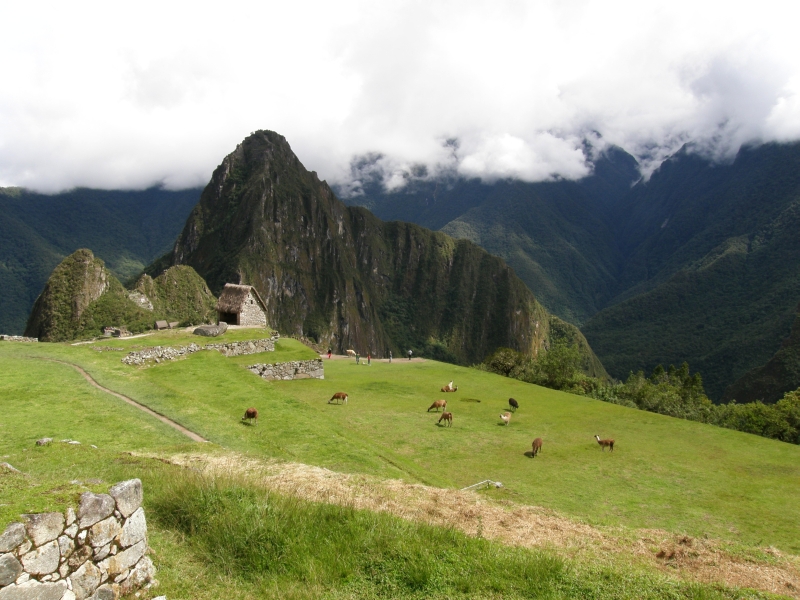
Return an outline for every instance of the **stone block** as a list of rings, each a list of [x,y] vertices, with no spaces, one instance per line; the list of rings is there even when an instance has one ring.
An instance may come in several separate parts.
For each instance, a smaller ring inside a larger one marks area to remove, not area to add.
[[[144,540],[137,543],[131,547],[113,556],[107,558],[98,565],[100,569],[107,572],[109,577],[113,577],[127,569],[133,567],[144,555],[147,545]]]
[[[51,573],[57,570],[60,560],[60,554],[58,542],[53,540],[22,556],[21,561],[24,567],[24,570],[32,575],[42,575]]]
[[[106,545],[110,542],[120,533],[122,528],[117,520],[113,515],[96,523],[89,528],[89,532],[87,536],[87,543],[93,547],[98,548]]]
[[[115,508],[115,501],[109,494],[95,494],[90,492],[86,492],[81,495],[79,507],[77,514],[79,522],[79,529],[84,529],[110,516],[113,512]]]
[[[59,546],[60,554],[62,558],[67,558],[74,550],[75,545],[72,539],[66,535],[62,535],[57,539]]]
[[[102,547],[94,549],[94,554],[92,560],[96,562],[101,561],[111,554],[112,543],[111,545],[110,543]]]
[[[74,510],[72,507],[68,507],[65,512],[65,525],[70,528],[75,522],[77,518]]]
[[[90,546],[82,545],[77,548],[70,556],[67,563],[71,569],[76,569],[85,562],[92,556],[92,550]]]
[[[20,575],[22,574],[23,570],[22,566],[18,559],[12,554],[2,554],[0,557],[0,586],[5,586],[15,582]]]
[[[73,539],[75,538],[77,533],[78,533],[78,528],[76,523],[74,523],[65,529],[64,534]]]
[[[26,522],[25,526],[27,534],[32,543],[37,547],[54,540],[63,532],[64,526],[64,517],[62,513],[54,512],[49,513],[31,514],[22,515]]]
[[[77,600],[84,600],[94,594],[101,582],[101,571],[91,562],[85,562],[80,568],[69,577],[72,590],[75,594]]]
[[[140,588],[154,580],[155,574],[155,568],[150,557],[143,557],[131,571],[128,577],[121,585],[121,590],[124,595],[133,590]]]
[[[25,539],[22,544],[19,545],[16,550],[17,556],[20,557],[25,554],[29,552],[33,545],[31,541],[27,539]]]
[[[122,533],[119,539],[121,545],[124,549],[146,538],[147,528],[144,511],[140,506],[126,521],[122,528]]]
[[[143,490],[141,480],[137,479],[132,479],[116,484],[110,488],[109,493],[115,500],[117,509],[124,517],[128,517],[141,507],[143,499]]]
[[[64,582],[50,583],[42,583],[30,581],[20,586],[13,584],[0,590],[0,600],[62,600],[65,594],[68,590]]]
[[[23,543],[25,536],[25,526],[21,523],[16,522],[8,525],[0,537],[0,553],[9,552]]]

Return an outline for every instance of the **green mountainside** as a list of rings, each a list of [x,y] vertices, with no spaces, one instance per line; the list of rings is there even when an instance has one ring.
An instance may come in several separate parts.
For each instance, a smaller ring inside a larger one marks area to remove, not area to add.
[[[53,195],[40,194],[17,188],[0,188],[0,313],[0,333],[21,334],[33,305],[53,269],[68,255],[80,248],[91,248],[117,278],[125,281],[133,277],[157,257],[168,251],[200,194],[200,189],[168,191],[157,188],[140,191],[109,191],[80,188],[72,191]]]
[[[363,208],[345,206],[316,174],[305,169],[281,135],[261,130],[245,139],[216,169],[170,255],[147,269],[155,275],[167,264],[192,266],[218,294],[226,282],[254,285],[267,304],[269,323],[281,331],[309,336],[340,351],[350,348],[382,357],[390,350],[398,357],[408,350],[453,362],[476,363],[497,348],[507,346],[530,355],[548,347],[557,337],[577,340],[584,354],[584,366],[591,374],[606,375],[578,329],[549,314],[501,259],[491,255],[469,241],[455,239],[413,224],[382,221]]]
[[[474,181],[412,182],[400,192],[385,193],[376,182],[365,180],[363,195],[348,199],[348,203],[366,205],[381,218],[402,214],[404,219],[438,228],[454,236],[470,239],[493,253],[504,257],[547,309],[565,319],[580,325],[591,345],[612,376],[625,380],[630,372],[688,361],[693,370],[701,372],[710,397],[718,401],[726,387],[751,370],[768,362],[789,333],[800,288],[800,178],[800,144],[769,144],[741,150],[731,165],[716,165],[684,149],[667,161],[646,181],[630,186],[637,177],[635,160],[621,150],[613,149],[597,160],[593,175],[577,182],[526,183],[503,181],[486,185]]]
[[[125,289],[119,281],[90,250],[80,249],[64,259],[53,271],[35,303],[25,330],[25,335],[38,338],[42,341],[55,342],[100,335],[105,326],[124,327],[134,333],[152,328],[156,320],[178,321],[185,324],[205,322],[215,317],[215,299],[201,278],[190,267],[173,267],[154,280],[146,276],[140,279],[136,290],[132,293]]]
[[[800,388],[800,305],[796,307],[797,314],[789,336],[774,355],[767,363],[748,372],[725,390],[723,401],[751,402],[760,400],[769,403],[778,402],[786,393]]]

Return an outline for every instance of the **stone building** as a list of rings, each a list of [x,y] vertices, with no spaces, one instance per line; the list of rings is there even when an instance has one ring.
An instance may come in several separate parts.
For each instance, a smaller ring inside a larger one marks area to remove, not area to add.
[[[254,287],[247,285],[239,285],[226,283],[217,303],[218,321],[233,325],[259,326],[266,327],[267,323],[265,304]]]

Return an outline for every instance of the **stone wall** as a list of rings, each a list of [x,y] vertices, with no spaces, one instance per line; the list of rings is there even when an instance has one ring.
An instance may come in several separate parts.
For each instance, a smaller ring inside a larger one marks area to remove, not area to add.
[[[274,336],[267,339],[252,340],[215,344],[207,344],[204,349],[217,350],[226,357],[253,354],[275,350],[275,343],[279,336]]]
[[[145,555],[148,549],[146,520],[142,505],[143,496],[141,480],[133,479],[113,485],[107,494],[85,493],[81,495],[77,514],[70,506],[64,513],[56,512],[22,515],[23,522],[11,523],[0,536],[0,600],[116,600],[121,595],[155,584],[155,569],[151,560]]]
[[[252,372],[267,380],[288,380],[314,378],[320,379],[324,379],[324,368],[322,359],[315,359],[303,361],[294,361],[282,363],[270,364],[257,364],[246,367]]]
[[[251,289],[248,297],[243,304],[238,319],[238,324],[244,326],[261,326],[266,327],[267,324],[266,315]]]
[[[0,335],[0,340],[3,341],[29,342],[39,342],[38,338],[10,335]]]
[[[127,356],[121,359],[122,362],[129,365],[142,365],[149,361],[153,361],[159,363],[164,360],[172,360],[202,350],[199,345],[193,343],[188,346],[168,347],[164,347],[158,346],[144,349],[140,351],[135,351],[129,352]]]

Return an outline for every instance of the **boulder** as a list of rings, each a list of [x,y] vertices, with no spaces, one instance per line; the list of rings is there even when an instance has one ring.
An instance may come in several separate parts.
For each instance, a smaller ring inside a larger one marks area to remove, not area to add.
[[[23,572],[22,566],[18,560],[11,554],[2,554],[0,557],[0,586],[5,586],[14,582]]]
[[[134,569],[132,569],[128,577],[124,581],[121,586],[123,593],[128,593],[133,590],[140,588],[153,581],[155,574],[155,567],[149,557],[143,557],[138,563]]]
[[[53,441],[53,438],[46,437],[40,439],[36,441],[36,445],[39,446],[43,446],[47,445]]]
[[[141,507],[143,499],[143,492],[141,480],[137,479],[126,480],[111,487],[109,493],[115,500],[117,508],[122,515],[127,518]]]
[[[56,539],[63,532],[64,526],[64,514],[56,512],[49,513],[31,514],[21,515],[26,521],[26,527],[27,534],[32,543],[37,547]]]
[[[0,534],[0,553],[9,552],[24,542],[25,534],[25,526],[21,523],[16,522],[9,524],[1,536]]]
[[[11,585],[0,590],[0,600],[62,600],[65,596],[68,588],[64,582],[50,583],[28,582],[21,586]]]
[[[120,544],[124,549],[146,538],[147,528],[144,511],[141,507],[127,519],[122,529],[122,533],[120,537]]]
[[[24,567],[24,570],[32,575],[42,575],[49,574],[57,570],[60,560],[60,552],[58,542],[53,540],[22,556],[21,561]]]
[[[198,327],[194,329],[193,333],[197,335],[208,337],[216,337],[226,332],[227,330],[227,323],[222,322],[217,325],[203,325]]]
[[[79,529],[83,529],[111,516],[115,508],[115,503],[113,498],[107,494],[95,494],[90,492],[86,492],[81,495],[79,507],[77,515],[79,522]]]

